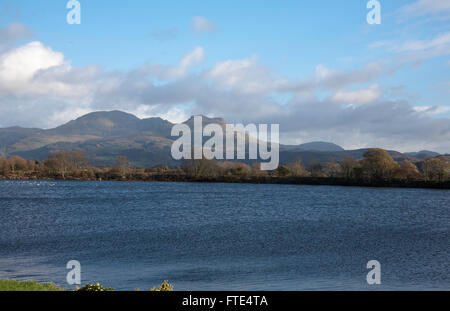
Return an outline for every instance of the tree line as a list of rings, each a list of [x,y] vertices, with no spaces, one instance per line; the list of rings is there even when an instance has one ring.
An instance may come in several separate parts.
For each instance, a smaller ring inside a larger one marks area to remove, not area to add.
[[[8,158],[0,158],[0,178],[7,179],[58,179],[81,180],[135,180],[200,181],[247,182],[284,182],[288,183],[317,182],[324,184],[376,185],[401,184],[422,185],[426,184],[441,185],[448,188],[450,181],[450,164],[444,157],[438,157],[415,163],[405,159],[398,164],[384,149],[369,149],[360,161],[348,156],[340,161],[331,161],[325,164],[314,160],[305,165],[299,157],[294,162],[281,165],[274,171],[262,171],[259,164],[255,163],[251,165],[239,162],[208,160],[193,160],[185,161],[177,167],[160,166],[149,168],[133,168],[125,156],[120,156],[116,158],[114,166],[109,168],[98,168],[91,165],[85,153],[80,150],[52,152],[45,161],[34,161],[15,156]]]

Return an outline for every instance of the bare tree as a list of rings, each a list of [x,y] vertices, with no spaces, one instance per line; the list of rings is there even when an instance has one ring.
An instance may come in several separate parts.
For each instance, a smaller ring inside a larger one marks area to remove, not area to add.
[[[342,172],[342,168],[340,164],[335,162],[333,159],[331,162],[327,163],[326,168],[326,172],[329,177],[335,178],[341,176]]]
[[[129,162],[127,157],[125,156],[118,156],[116,159],[115,164],[113,169],[114,173],[116,173],[122,177],[128,173],[130,169],[130,162]]]
[[[423,169],[425,180],[434,180],[440,182],[444,181],[445,179],[446,174],[450,171],[450,164],[444,160],[439,158],[433,158],[426,160],[423,164]]]
[[[323,177],[324,175],[323,171],[323,167],[322,165],[317,159],[313,158],[309,164],[309,170],[312,177]]]
[[[287,164],[286,166],[290,171],[293,176],[303,176],[307,175],[307,173],[302,163],[302,161],[301,157],[297,157],[295,161],[295,162]]]
[[[87,168],[89,164],[88,160],[84,152],[80,150],[75,150],[73,151],[56,151],[50,154],[45,162],[45,166],[59,174],[64,180],[67,174],[67,173],[76,169],[80,169]]]
[[[24,170],[27,168],[27,160],[19,156],[13,156],[8,159],[8,165],[11,172],[14,173],[17,171]]]
[[[6,177],[8,174],[10,170],[8,163],[8,161],[5,157],[1,157],[0,160],[0,174],[1,174]]]
[[[356,161],[353,157],[349,156],[346,156],[340,163],[344,176],[346,179],[350,179],[354,178],[354,169],[358,167],[359,165],[358,161]]]

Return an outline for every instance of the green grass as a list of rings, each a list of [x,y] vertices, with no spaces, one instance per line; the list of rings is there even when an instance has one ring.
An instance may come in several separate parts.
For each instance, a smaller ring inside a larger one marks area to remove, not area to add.
[[[0,291],[61,291],[65,290],[51,283],[44,284],[34,281],[22,281],[4,280],[0,280]]]

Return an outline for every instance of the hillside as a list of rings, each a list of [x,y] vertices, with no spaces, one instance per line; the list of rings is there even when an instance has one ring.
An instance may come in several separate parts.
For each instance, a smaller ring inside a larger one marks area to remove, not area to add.
[[[329,152],[333,152],[346,151],[341,147],[333,143],[323,142],[309,142],[311,143],[307,143],[299,145],[299,149],[306,151],[310,151]]]
[[[407,155],[416,159],[421,160],[425,160],[439,156],[440,154],[436,152],[425,150],[421,150],[423,151],[415,152],[409,152],[404,154]]]
[[[173,160],[170,153],[170,149],[175,137],[171,137],[171,130],[174,124],[160,118],[139,119],[134,115],[119,111],[112,111],[108,112],[97,112],[91,113],[52,129],[30,129],[15,127],[0,129],[0,156],[7,156],[18,155],[28,159],[44,160],[52,152],[58,150],[71,150],[80,149],[85,151],[92,164],[99,167],[112,166],[117,156],[125,155],[135,167],[146,167],[160,165],[176,165],[180,163]],[[295,161],[298,157],[302,158],[303,163],[308,164],[314,161],[325,163],[332,160],[339,161],[348,155],[360,160],[367,149],[347,151],[335,144],[324,142],[314,142],[295,146],[280,145],[280,159],[282,164]],[[430,152],[421,152],[413,154],[404,154],[394,151],[388,151],[397,162],[407,158],[413,161],[423,160],[425,156],[430,156],[434,154]],[[217,123],[224,127],[226,123],[224,119],[203,117],[203,125]],[[193,117],[183,123],[193,128]]]

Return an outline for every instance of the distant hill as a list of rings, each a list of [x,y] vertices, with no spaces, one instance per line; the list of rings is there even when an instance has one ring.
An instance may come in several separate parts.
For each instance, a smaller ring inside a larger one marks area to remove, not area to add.
[[[307,151],[316,151],[329,152],[333,152],[346,151],[341,147],[333,143],[325,142],[309,142],[311,143],[307,143],[299,145],[299,149]]]
[[[327,142],[309,142],[311,143],[306,143],[298,145],[284,145],[280,148],[283,150],[292,151],[303,151],[334,152],[345,151],[345,149],[340,146],[333,143]]]
[[[93,165],[100,166],[111,166],[119,155],[126,155],[135,166],[150,166],[160,164],[173,164],[170,154],[170,148],[173,141],[170,135],[173,124],[160,118],[139,119],[133,115],[119,111],[97,112],[91,113],[53,129],[46,130],[36,129],[26,130],[19,128],[0,129],[0,137],[7,135],[12,135],[6,144],[2,145],[3,156],[19,155],[29,159],[43,160],[54,150],[69,150],[80,149],[85,151]]]
[[[177,137],[171,137],[171,131],[174,124],[160,118],[139,119],[134,115],[119,111],[111,111],[109,112],[96,112],[88,114],[50,130],[15,127],[0,129],[0,156],[7,156],[18,155],[29,159],[44,160],[52,151],[61,150],[71,150],[80,149],[85,151],[92,164],[99,167],[112,166],[117,156],[125,155],[135,167],[146,167],[160,165],[179,165],[180,163],[172,159],[170,151],[172,143]],[[280,145],[280,163],[294,162],[298,157],[302,158],[303,163],[308,164],[314,160],[324,163],[332,160],[339,161],[348,155],[360,160],[367,149],[353,150],[347,151],[335,144],[324,142],[313,142],[296,146]],[[432,156],[431,152],[425,151],[412,154],[404,154],[394,151],[388,151],[396,161],[407,159],[415,161],[420,160],[425,156]],[[217,123],[224,127],[226,123],[224,119],[203,117],[203,125]],[[193,117],[183,123],[193,128]]]
[[[440,154],[436,152],[425,150],[421,150],[423,151],[415,152],[410,152],[404,154],[419,160],[425,160],[439,156]]]
[[[43,130],[37,129],[30,129],[18,127],[12,127],[0,129],[0,156],[8,156],[8,147],[13,144],[34,134],[38,134]]]
[[[76,135],[85,136],[108,137],[126,136],[131,133],[142,132],[152,133],[154,135],[169,137],[173,124],[160,118],[140,119],[133,115],[119,111],[113,111],[109,112],[96,112],[88,114],[61,126],[47,131],[46,135],[67,135],[71,136]]]
[[[363,159],[364,153],[370,149],[364,149],[353,150],[335,151],[334,152],[328,151],[314,151],[292,150],[288,151],[280,152],[280,163],[290,163],[295,161],[296,159],[301,158],[303,164],[307,165],[311,164],[315,161],[324,164],[333,161],[338,162],[342,160],[346,157],[352,157],[357,160]],[[409,160],[414,161],[416,160],[406,155],[396,151],[391,150],[387,150],[387,151],[395,161],[400,162],[404,160]]]

